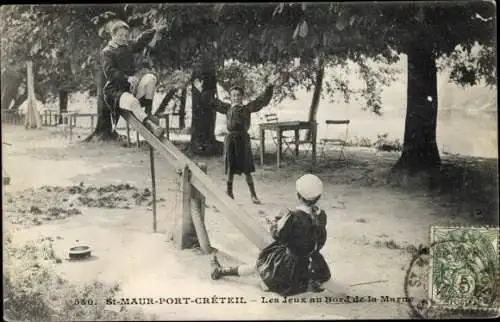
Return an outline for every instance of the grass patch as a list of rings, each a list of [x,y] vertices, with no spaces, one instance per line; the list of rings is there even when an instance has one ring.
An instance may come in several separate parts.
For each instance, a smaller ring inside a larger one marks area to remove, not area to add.
[[[377,134],[377,139],[374,141],[367,137],[359,137],[355,136],[351,138],[346,142],[346,146],[351,147],[357,147],[374,148],[379,151],[387,151],[389,152],[394,151],[398,152],[402,150],[403,145],[399,139],[393,139],[389,138],[389,133],[385,133],[381,134]]]
[[[498,161],[494,159],[488,159],[459,156],[450,156],[442,159],[441,165],[434,169],[411,174],[403,172],[395,172],[388,178],[388,182],[394,187],[403,189],[411,193],[426,193],[434,203],[447,208],[452,217],[464,217],[472,224],[491,225],[498,225]]]
[[[4,318],[17,321],[43,321],[48,320],[52,321],[97,320],[140,320],[144,321],[156,319],[156,316],[148,316],[138,310],[130,311],[125,307],[111,310],[111,306],[106,308],[104,299],[116,296],[120,289],[118,284],[111,285],[97,281],[83,285],[75,285],[62,278],[51,269],[52,265],[60,263],[60,259],[55,256],[52,247],[53,239],[45,237],[28,243],[21,247],[14,246],[9,235],[5,233],[3,242],[4,250],[4,268],[3,281],[4,303]],[[94,305],[79,305],[74,302],[84,299],[90,299],[94,300]]]

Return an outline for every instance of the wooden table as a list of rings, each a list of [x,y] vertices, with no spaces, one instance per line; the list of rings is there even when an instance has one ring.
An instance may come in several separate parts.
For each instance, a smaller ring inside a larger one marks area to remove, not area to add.
[[[263,161],[265,148],[265,131],[273,131],[277,132],[278,145],[277,150],[277,166],[279,169],[281,160],[282,148],[282,136],[283,132],[288,131],[295,131],[295,153],[297,157],[299,154],[299,147],[300,143],[299,136],[299,130],[306,129],[311,130],[312,146],[312,164],[314,165],[316,161],[316,148],[317,126],[317,122],[295,121],[288,121],[286,122],[279,122],[263,123],[259,124],[260,132],[260,157],[261,165],[263,165]]]
[[[97,115],[96,113],[78,113],[74,116],[75,118],[75,128],[76,126],[76,118],[79,117],[90,117],[90,122],[91,120],[90,126],[91,130],[94,130],[94,118],[98,116]]]
[[[67,128],[69,125],[69,131],[70,141],[72,141],[73,131],[73,127],[76,126],[76,120],[78,113],[79,112],[63,112],[58,114],[62,117],[62,119],[64,126],[64,137],[67,137]]]

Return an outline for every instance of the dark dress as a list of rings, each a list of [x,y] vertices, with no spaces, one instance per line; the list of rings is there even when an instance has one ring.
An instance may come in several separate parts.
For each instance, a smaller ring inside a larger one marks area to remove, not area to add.
[[[273,86],[268,86],[263,94],[248,104],[241,106],[232,106],[215,98],[208,101],[208,105],[217,111],[227,116],[227,127],[228,133],[225,138],[224,145],[225,173],[230,173],[238,175],[255,172],[255,168],[253,159],[253,155],[251,147],[250,137],[248,133],[251,123],[251,113],[257,112],[269,104],[273,94]]]
[[[284,296],[294,295],[306,291],[310,280],[322,283],[328,281],[331,277],[330,269],[324,258],[319,252],[325,244],[327,235],[326,230],[326,213],[322,210],[313,217],[301,210],[290,210],[277,222],[271,226],[271,232],[275,241],[262,250],[257,260],[257,270],[261,279],[271,291]]]
[[[124,92],[130,92],[130,84],[128,81],[128,77],[136,74],[141,66],[137,66],[137,59],[136,55],[142,51],[153,38],[156,32],[153,28],[142,33],[137,40],[126,46],[114,46],[111,41],[101,52],[101,64],[106,82],[103,91],[105,103],[111,110],[112,114],[115,119],[118,117],[119,109],[119,99]]]

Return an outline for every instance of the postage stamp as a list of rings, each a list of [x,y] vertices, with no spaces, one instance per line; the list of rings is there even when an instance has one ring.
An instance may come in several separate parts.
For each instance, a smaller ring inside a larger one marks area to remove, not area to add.
[[[500,279],[499,260],[499,227],[442,227],[432,226],[430,234],[432,247],[430,251],[429,288],[429,298],[433,306],[445,309],[481,310],[499,310],[499,283]]]

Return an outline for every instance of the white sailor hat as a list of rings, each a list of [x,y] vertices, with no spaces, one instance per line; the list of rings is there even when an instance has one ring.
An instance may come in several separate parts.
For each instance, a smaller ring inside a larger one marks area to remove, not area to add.
[[[323,184],[321,180],[317,176],[310,174],[306,174],[299,178],[296,182],[296,191],[300,196],[306,200],[313,200],[321,195],[323,191]]]
[[[110,22],[110,32],[112,33],[118,29],[119,28],[124,28],[129,29],[129,25],[123,21],[118,19]]]

